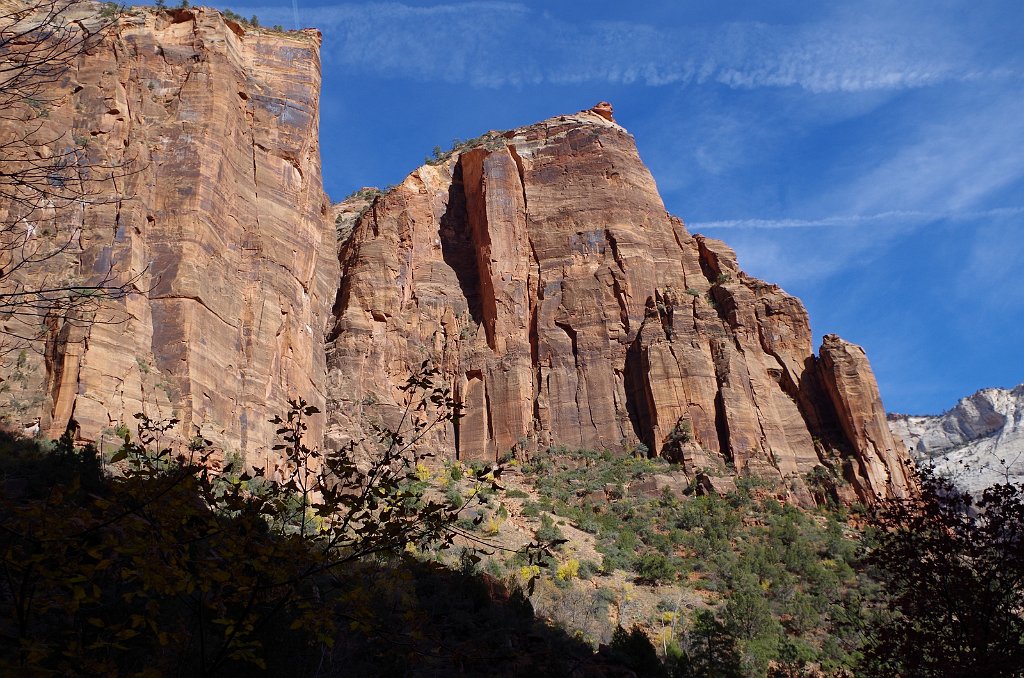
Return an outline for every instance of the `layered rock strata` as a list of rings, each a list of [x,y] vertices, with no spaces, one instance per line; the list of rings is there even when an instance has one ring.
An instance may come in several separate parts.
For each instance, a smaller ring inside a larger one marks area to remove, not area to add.
[[[324,409],[324,332],[338,280],[335,237],[322,188],[318,143],[319,35],[315,30],[287,34],[248,29],[208,9],[181,9],[169,11],[136,10],[125,15],[89,53],[77,58],[51,87],[55,102],[42,122],[40,153],[58,153],[59,145],[79,147],[92,168],[117,168],[97,199],[54,215],[52,232],[74,235],[70,249],[35,271],[39,276],[73,276],[86,284],[112,272],[115,281],[133,281],[136,293],[85,319],[50,316],[43,320],[44,336],[25,352],[17,373],[8,365],[5,416],[24,422],[38,419],[43,433],[58,436],[74,417],[83,439],[112,444],[112,430],[138,412],[181,421],[171,433],[186,437],[201,432],[225,452],[265,460],[275,435],[269,417],[286,411],[288,398],[301,397]],[[99,20],[84,14],[79,20],[84,30],[95,29]],[[313,420],[311,434],[320,437],[320,425]],[[43,223],[33,237],[47,238]]]
[[[951,478],[960,486],[975,494],[996,483],[1024,483],[1024,383],[1013,389],[988,388],[962,399],[952,408],[941,415],[927,416],[894,414],[889,416],[889,424],[894,433],[902,439],[919,463],[932,466],[936,472]]]
[[[614,122],[610,104],[504,133],[490,133],[417,170],[386,194],[365,189],[344,205],[328,208],[322,191],[318,145],[319,35],[252,30],[205,9],[129,12],[52,84],[45,115],[24,111],[42,124],[29,152],[43,158],[70,151],[109,178],[71,208],[36,211],[25,233],[43,248],[68,240],[58,255],[24,273],[26,285],[54,280],[87,285],[108,276],[133,285],[135,293],[85,316],[49,313],[18,328],[18,318],[5,318],[5,330],[39,338],[2,369],[4,417],[16,426],[37,421],[41,432],[56,437],[74,418],[83,439],[116,445],[115,430],[138,412],[181,421],[170,434],[184,438],[200,432],[225,452],[274,465],[272,415],[286,411],[288,399],[301,397],[326,411],[326,432],[314,417],[309,434],[333,446],[372,439],[375,425],[402,426],[405,379],[426,361],[464,407],[464,417],[429,429],[420,447],[462,459],[487,461],[557,445],[662,454],[677,460],[691,479],[752,475],[777,479],[797,501],[809,504],[831,477],[847,480],[830,490],[848,501],[907,492],[903,446],[889,433],[870,366],[860,349],[829,336],[815,358],[806,313],[797,299],[740,271],[733,252],[719,241],[688,233],[682,221],[668,214],[629,134]],[[85,31],[98,29],[96,18],[83,13],[73,24]],[[25,132],[13,118],[0,125],[3,138]]]
[[[614,121],[606,103],[590,110],[503,133],[491,133],[414,172],[390,192],[340,212],[359,215],[341,251],[342,280],[335,307],[336,322],[328,344],[328,443],[335,447],[370,436],[374,422],[400,422],[406,377],[425,359],[438,368],[464,409],[463,418],[431,431],[424,443],[462,459],[487,461],[552,445],[659,453],[676,458],[689,473],[757,475],[781,480],[799,502],[812,501],[806,475],[819,465],[846,479],[844,500],[906,493],[905,448],[888,430],[875,381],[862,349],[828,336],[815,358],[807,315],[799,300],[740,271],[734,253],[720,241],[692,234],[666,210],[629,134]]]

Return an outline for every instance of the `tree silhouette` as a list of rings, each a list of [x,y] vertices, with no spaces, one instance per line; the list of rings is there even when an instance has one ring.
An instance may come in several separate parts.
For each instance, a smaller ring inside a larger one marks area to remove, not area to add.
[[[886,609],[878,611],[866,644],[863,670],[870,675],[959,676],[1017,676],[1024,670],[1024,487],[1004,483],[987,488],[978,499],[926,469],[919,473],[920,494],[912,498],[887,500],[878,504],[871,517],[876,530],[867,550],[866,563],[885,584]]]
[[[440,586],[446,579],[440,571],[432,573],[416,554],[433,555],[455,544],[462,533],[456,525],[462,507],[427,497],[418,478],[416,444],[432,427],[452,420],[459,410],[447,389],[433,385],[436,371],[425,365],[407,380],[405,416],[393,430],[381,426],[372,452],[351,447],[324,453],[304,442],[305,421],[317,411],[299,400],[279,422],[280,450],[289,470],[283,478],[267,476],[265,469],[232,462],[218,472],[211,470],[211,443],[198,435],[183,448],[162,447],[160,441],[177,421],[157,422],[138,414],[138,437],[122,429],[123,443],[101,474],[95,449],[75,451],[71,431],[58,443],[57,452],[22,472],[9,466],[27,458],[0,448],[0,675],[48,674],[117,675],[147,671],[154,675],[250,675],[256,669],[291,675],[317,674],[317,666],[328,661],[343,675],[353,661],[407,663],[405,652],[424,653],[439,622],[412,603],[424,598],[408,575],[416,570]],[[494,489],[502,469],[474,470],[471,480]],[[530,562],[551,558],[550,545],[536,542],[525,549]],[[521,597],[507,608],[510,614],[529,604]]]

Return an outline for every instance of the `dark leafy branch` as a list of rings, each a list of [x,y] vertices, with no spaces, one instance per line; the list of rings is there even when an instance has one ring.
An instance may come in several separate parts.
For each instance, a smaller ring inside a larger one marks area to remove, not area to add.
[[[246,665],[265,668],[268,637],[292,637],[329,655],[338,639],[352,633],[420,646],[381,619],[374,605],[388,584],[365,588],[383,563],[416,560],[411,551],[430,554],[473,541],[454,525],[462,509],[426,497],[418,480],[416,445],[428,431],[455,418],[460,408],[447,389],[434,385],[437,371],[425,364],[404,385],[406,399],[400,429],[377,428],[377,440],[327,453],[305,443],[309,418],[319,412],[300,399],[277,422],[284,476],[234,461],[215,473],[212,442],[197,434],[185,447],[164,446],[161,442],[177,421],[158,422],[139,414],[137,438],[124,431],[121,447],[108,459],[108,474],[76,472],[67,483],[58,481],[39,492],[19,495],[0,482],[0,609],[0,648],[2,670],[53,670],[103,674],[141,670],[130,663],[143,657],[164,672],[217,676]],[[88,466],[96,451],[75,452],[70,432],[58,446],[58,458]],[[499,490],[500,467],[474,471],[473,480]],[[536,542],[525,549],[533,561],[549,557],[551,544]]]
[[[866,554],[866,562],[885,585],[885,609],[878,610],[866,648],[864,670],[871,675],[970,676],[1016,676],[1024,672],[1024,487],[1011,484],[999,484],[986,488],[978,499],[926,469],[919,474],[920,496],[882,501],[873,511],[874,534]]]

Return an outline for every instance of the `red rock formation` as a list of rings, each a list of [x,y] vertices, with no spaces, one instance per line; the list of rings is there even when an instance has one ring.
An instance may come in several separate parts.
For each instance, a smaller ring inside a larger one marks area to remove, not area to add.
[[[137,293],[109,310],[116,323],[75,325],[64,318],[51,318],[46,344],[36,346],[45,360],[30,352],[17,391],[46,394],[15,409],[9,401],[5,414],[23,419],[40,416],[44,432],[58,436],[73,415],[84,439],[112,442],[111,428],[142,410],[157,418],[180,417],[179,435],[192,436],[197,427],[225,450],[263,459],[274,434],[268,417],[286,411],[288,398],[300,396],[324,408],[324,329],[338,281],[334,228],[328,221],[320,174],[318,138],[319,36],[315,31],[286,34],[247,30],[210,10],[134,11],[124,16],[103,42],[76,62],[52,88],[61,101],[49,111],[40,139],[81,140],[91,164],[129,168],[103,190],[103,199],[79,213],[59,215],[64,234],[80,228],[80,239],[64,257],[47,265],[77,271],[88,281],[111,263],[119,280],[140,276]]]
[[[329,445],[370,438],[375,421],[400,422],[401,384],[425,359],[433,363],[465,407],[465,418],[431,431],[423,446],[461,458],[487,460],[551,445],[635,451],[641,447],[678,459],[691,478],[751,474],[779,479],[799,502],[812,501],[804,476],[819,463],[844,474],[860,499],[905,491],[904,451],[887,432],[874,380],[860,350],[828,339],[820,362],[813,355],[806,313],[797,299],[740,271],[733,252],[718,241],[689,234],[680,220],[668,215],[629,134],[615,123],[609,103],[502,134],[489,134],[414,173],[384,196],[365,190],[341,207],[327,209],[321,187],[317,138],[318,34],[250,31],[211,10],[131,12],[53,88],[62,101],[44,121],[41,139],[70,129],[93,163],[128,168],[101,190],[101,199],[59,219],[64,233],[77,233],[72,247],[37,273],[90,280],[112,266],[119,280],[138,278],[139,292],[108,310],[119,322],[49,316],[37,352],[6,372],[5,414],[56,436],[74,416],[85,439],[113,442],[112,428],[136,412],[182,419],[176,435],[189,436],[198,428],[225,450],[265,459],[274,434],[267,420],[295,396],[327,410]],[[335,238],[342,240],[340,285]]]
[[[823,380],[836,411],[845,436],[857,452],[853,462],[857,467],[848,470],[848,476],[862,493],[884,487],[889,487],[892,493],[899,494],[910,485],[906,464],[909,460],[905,445],[890,429],[874,377],[862,348],[844,341],[836,335],[826,335],[820,350]]]
[[[376,199],[356,224],[341,253],[342,284],[335,310],[337,323],[328,346],[329,440],[333,446],[365,435],[370,421],[397,419],[401,382],[426,358],[439,368],[465,407],[465,418],[429,437],[429,444],[465,459],[493,460],[515,450],[551,445],[633,451],[641,442],[651,450],[677,456],[691,474],[706,468],[718,474],[750,474],[784,479],[797,500],[811,502],[803,477],[816,465],[843,468],[859,498],[903,492],[907,485],[900,462],[906,454],[887,431],[874,379],[864,358],[827,340],[820,369],[812,350],[810,329],[803,305],[777,287],[749,277],[738,268],[734,253],[719,241],[689,234],[681,221],[667,214],[650,173],[639,159],[632,137],[612,120],[610,104],[484,138],[441,161],[419,168],[395,189]]]

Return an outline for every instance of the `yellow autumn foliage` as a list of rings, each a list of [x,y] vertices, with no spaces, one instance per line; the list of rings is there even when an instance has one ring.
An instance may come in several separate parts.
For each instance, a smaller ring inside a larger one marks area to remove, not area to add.
[[[539,577],[541,571],[539,566],[535,565],[527,565],[520,568],[518,572],[520,578],[524,583],[536,577]]]
[[[563,581],[568,581],[579,576],[579,570],[580,564],[577,559],[570,559],[557,567],[556,574],[557,578]]]

